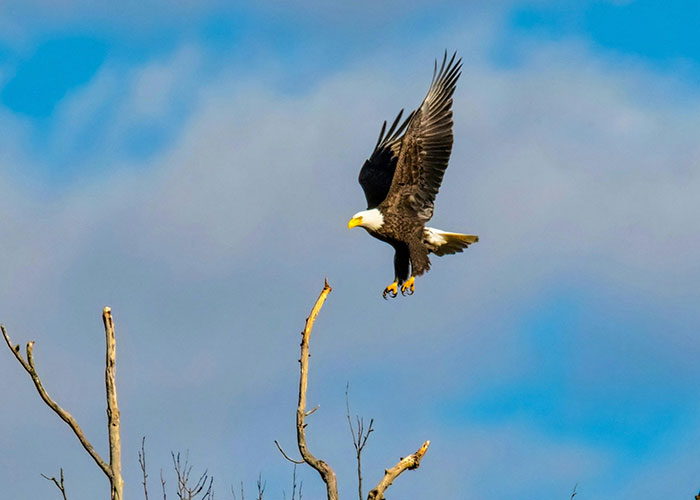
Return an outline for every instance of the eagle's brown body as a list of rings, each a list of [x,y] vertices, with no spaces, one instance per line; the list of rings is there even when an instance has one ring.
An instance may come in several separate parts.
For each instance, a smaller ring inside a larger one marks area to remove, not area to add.
[[[429,251],[423,240],[424,225],[403,217],[398,214],[385,216],[385,225],[378,231],[367,231],[374,237],[391,245],[395,251],[394,261],[395,277],[398,284],[403,284],[409,277],[409,272],[414,276],[420,276],[430,269]]]

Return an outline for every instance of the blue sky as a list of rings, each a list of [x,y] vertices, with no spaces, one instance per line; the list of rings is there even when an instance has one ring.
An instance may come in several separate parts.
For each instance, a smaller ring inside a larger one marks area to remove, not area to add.
[[[536,31],[540,35],[556,37],[579,36],[591,41],[601,50],[616,51],[662,65],[674,64],[682,61],[697,62],[700,55],[694,21],[700,12],[700,5],[679,1],[661,2],[649,0],[639,0],[626,2],[547,2],[515,8],[512,17],[513,26],[528,31]]]
[[[37,363],[50,391],[72,412],[103,451],[100,310],[107,303],[115,310],[120,353],[120,399],[124,423],[126,492],[138,498],[140,485],[136,448],[147,434],[153,473],[168,467],[170,450],[190,450],[192,461],[213,471],[219,497],[241,480],[252,488],[259,472],[268,478],[270,499],[288,493],[292,473],[271,444],[276,438],[293,450],[297,333],[326,275],[335,289],[320,318],[314,345],[310,399],[322,405],[308,427],[313,450],[336,467],[344,497],[354,493],[352,449],[344,419],[344,386],[349,380],[354,410],[377,421],[365,460],[368,482],[427,438],[434,442],[420,470],[396,481],[395,497],[566,499],[577,482],[580,498],[691,498],[700,487],[696,449],[700,440],[698,301],[700,150],[700,42],[696,27],[697,9],[682,2],[625,1],[359,2],[336,7],[317,1],[263,2],[231,7],[222,2],[126,2],[119,8],[78,0],[53,5],[36,0],[6,3],[0,10],[0,219],[3,289],[0,293],[0,316],[16,343],[36,339]],[[429,83],[433,58],[457,49],[466,63],[455,96],[455,148],[436,209],[435,226],[481,234],[481,241],[462,256],[436,259],[412,298],[385,303],[378,294],[392,277],[391,251],[363,234],[344,229],[348,217],[365,206],[356,177],[383,121],[419,103]],[[104,495],[106,483],[67,430],[40,402],[9,353],[0,362],[0,377],[7,382],[0,425],[0,473],[12,499],[24,500],[56,494],[38,473],[53,474],[62,466],[74,498]],[[322,494],[320,480],[310,471],[299,470],[309,497]]]

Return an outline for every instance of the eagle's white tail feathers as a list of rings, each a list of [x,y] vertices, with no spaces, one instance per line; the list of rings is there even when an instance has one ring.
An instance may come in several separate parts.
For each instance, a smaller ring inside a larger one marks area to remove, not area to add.
[[[479,241],[478,236],[446,232],[436,228],[424,227],[424,243],[433,254],[440,256],[461,252],[471,244]]]

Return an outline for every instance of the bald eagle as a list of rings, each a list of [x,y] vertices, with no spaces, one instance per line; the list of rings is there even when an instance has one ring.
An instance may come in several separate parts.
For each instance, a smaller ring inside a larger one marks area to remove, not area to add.
[[[383,297],[397,297],[399,285],[402,295],[412,295],[415,290],[415,278],[430,269],[429,252],[439,256],[456,253],[478,241],[478,236],[454,233],[424,226],[433,216],[434,202],[450,157],[453,141],[452,98],[462,65],[461,59],[455,60],[456,52],[448,62],[446,53],[439,68],[436,59],[431,85],[421,105],[401,123],[402,109],[387,131],[387,121],[383,125],[374,151],[361,168],[359,179],[367,201],[367,210],[356,213],[348,223],[349,228],[359,226],[364,228],[374,237],[391,245],[395,251],[394,261],[395,277],[393,282],[384,289]]]

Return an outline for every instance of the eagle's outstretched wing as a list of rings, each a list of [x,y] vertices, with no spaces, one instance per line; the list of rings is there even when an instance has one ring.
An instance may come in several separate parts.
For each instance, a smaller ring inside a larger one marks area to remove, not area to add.
[[[401,110],[387,132],[387,121],[384,122],[375,148],[369,159],[365,161],[359,175],[359,182],[363,189],[367,200],[368,209],[376,208],[386,197],[391,186],[400,152],[401,136],[413,115],[408,116],[404,122],[398,126],[404,110]]]
[[[396,199],[396,203],[408,203],[416,212],[419,218],[426,221],[432,217],[435,198],[437,194],[450,157],[453,142],[452,99],[456,83],[460,75],[461,59],[455,61],[456,52],[448,62],[446,52],[439,70],[436,60],[433,78],[430,88],[420,107],[413,113],[405,133],[400,142],[400,151],[392,184],[388,196]]]

